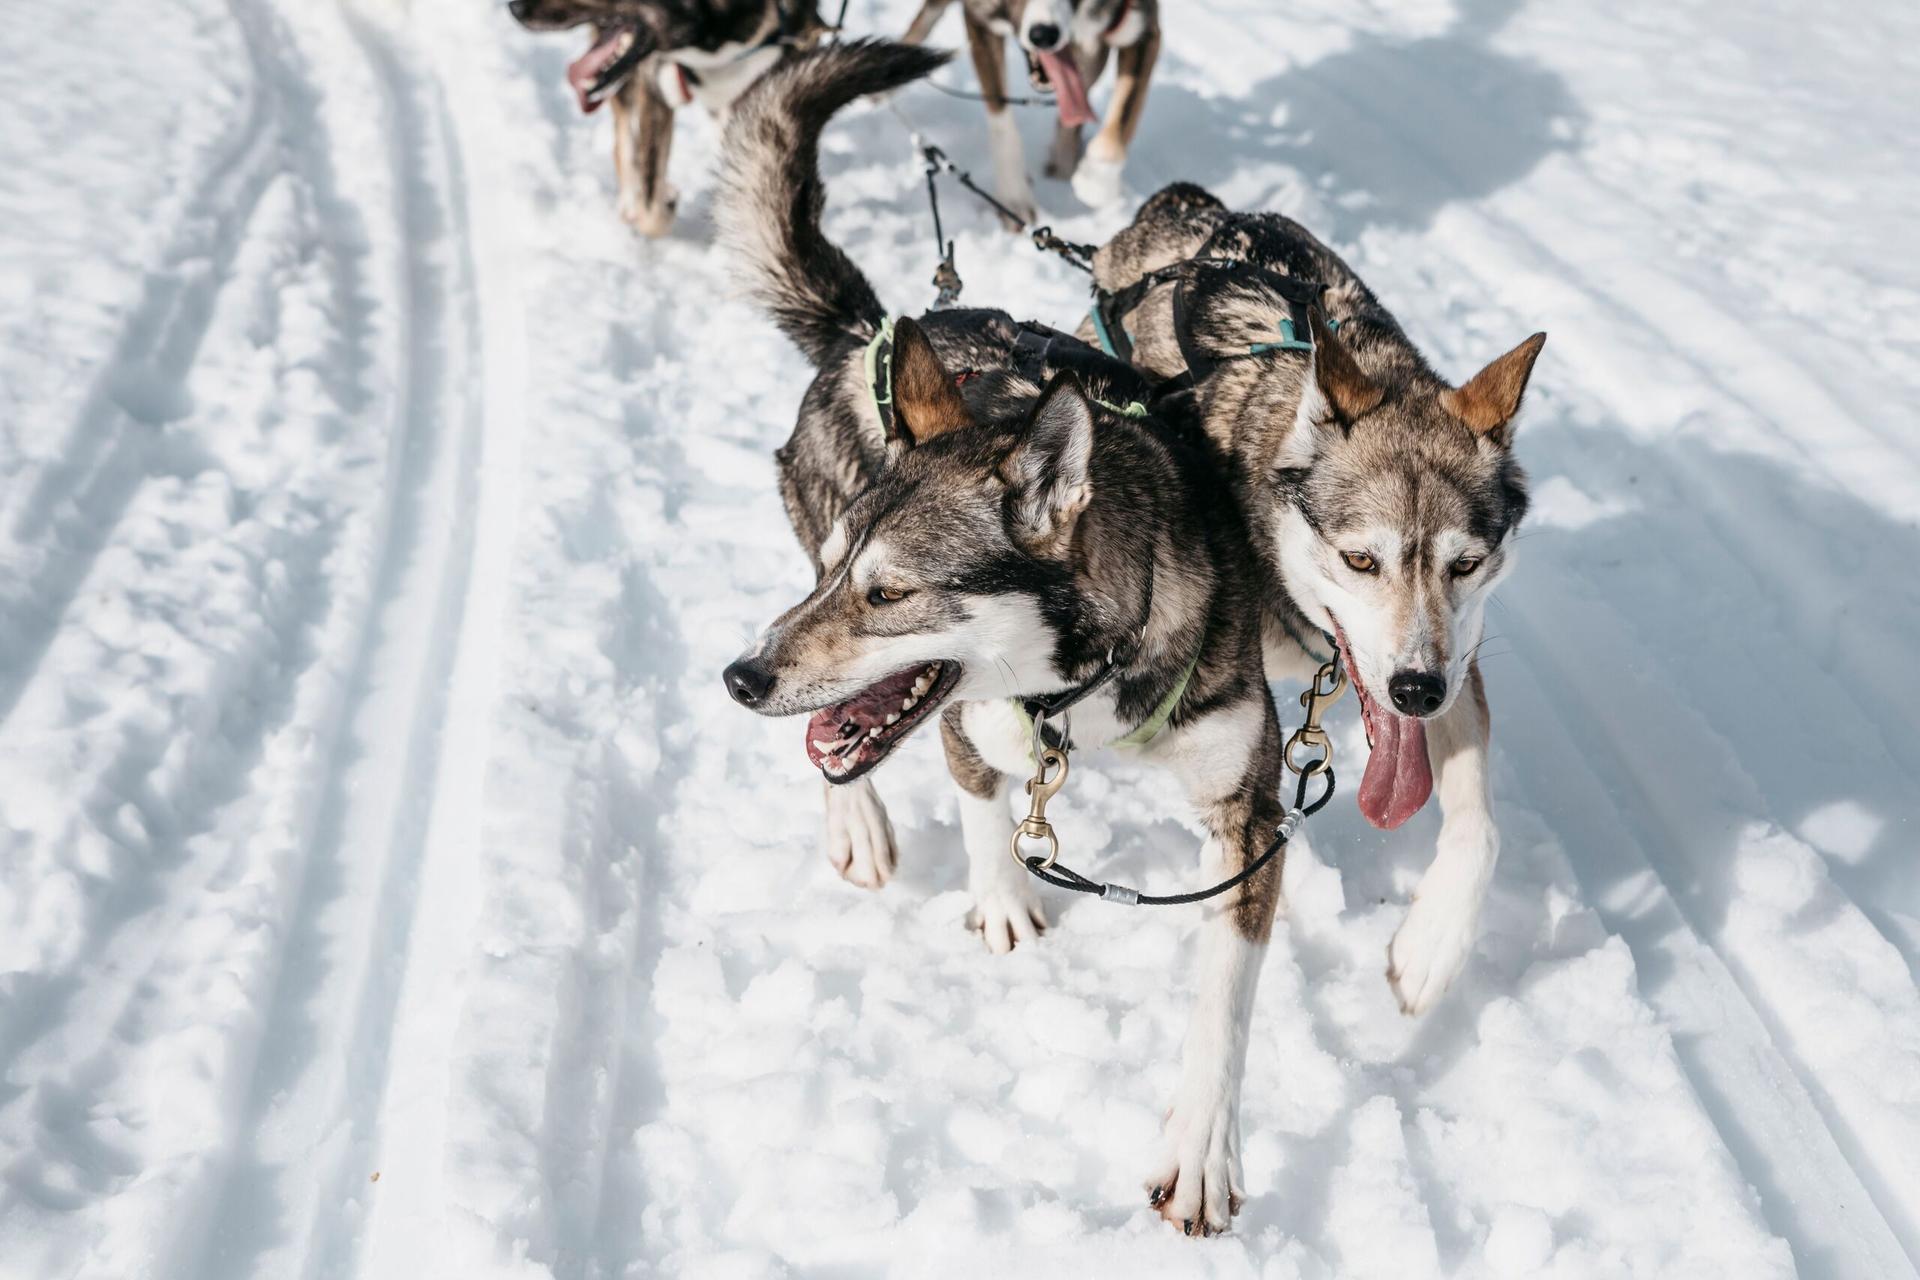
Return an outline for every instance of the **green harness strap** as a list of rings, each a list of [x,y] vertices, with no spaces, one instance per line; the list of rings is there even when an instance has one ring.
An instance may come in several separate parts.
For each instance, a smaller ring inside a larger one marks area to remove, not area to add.
[[[1105,745],[1117,747],[1144,747],[1158,737],[1165,729],[1190,684],[1200,659],[1198,650],[1177,682],[1145,721],[1130,732]],[[1024,727],[1026,740],[1031,744],[1033,733],[1033,723],[1020,698],[1010,700],[1015,713]]]

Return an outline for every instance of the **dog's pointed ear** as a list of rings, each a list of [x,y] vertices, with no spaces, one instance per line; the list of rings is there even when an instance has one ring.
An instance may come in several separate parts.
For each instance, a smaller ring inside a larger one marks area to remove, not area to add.
[[[1548,335],[1543,332],[1532,335],[1513,349],[1493,361],[1459,388],[1441,393],[1441,405],[1476,433],[1503,447],[1510,443],[1512,421],[1519,410],[1530,375]]]
[[[1328,325],[1324,314],[1319,306],[1308,306],[1307,312],[1313,350],[1312,361],[1315,381],[1327,405],[1342,424],[1349,424],[1377,406],[1384,397],[1384,390],[1364,374],[1352,354]]]
[[[1002,469],[1003,478],[1014,493],[1015,535],[1036,555],[1065,549],[1077,519],[1092,497],[1090,468],[1095,426],[1092,408],[1077,381],[1067,373],[1057,375],[1043,393],[1023,438],[1007,457]]]
[[[894,324],[891,375],[894,414],[893,441],[910,448],[941,434],[973,425],[974,421],[951,375],[945,368],[922,328],[913,319],[903,317]]]

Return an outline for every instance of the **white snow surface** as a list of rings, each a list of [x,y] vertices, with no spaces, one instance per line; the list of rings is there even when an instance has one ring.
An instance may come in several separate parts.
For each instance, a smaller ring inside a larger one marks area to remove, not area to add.
[[[923,733],[880,777],[904,849],[901,875],[878,894],[841,882],[816,849],[820,796],[795,722],[760,721],[727,703],[718,670],[808,583],[771,471],[811,370],[740,295],[712,241],[714,125],[685,113],[672,162],[684,213],[670,240],[638,241],[615,217],[606,117],[580,118],[561,75],[578,37],[532,37],[477,0],[104,0],[11,6],[0,51],[0,1276],[33,1278],[1039,1275],[1914,1277],[1920,1253],[1920,679],[1920,261],[1912,228],[1920,197],[1920,7],[1868,0],[1835,21],[1779,0],[1598,7],[1533,0],[1180,0],[1127,179],[1136,197],[1177,178],[1304,220],[1347,254],[1443,370],[1461,377],[1536,328],[1551,333],[1517,444],[1539,495],[1487,652],[1503,855],[1468,971],[1436,1012],[1403,1018],[1383,978],[1384,949],[1433,846],[1435,815],[1381,835],[1342,796],[1289,857],[1289,915],[1264,961],[1242,1110],[1249,1202],[1230,1236],[1188,1241],[1146,1208],[1141,1188],[1175,1081],[1198,916],[1049,898],[1056,926],[1040,944],[996,958],[963,928],[965,865],[936,735]],[[898,119],[856,107],[828,133],[829,229],[901,311],[928,304],[931,229]],[[1194,882],[1198,838],[1168,778],[1089,756],[1055,807],[1075,865],[1162,891]],[[971,301],[1072,326],[1084,280],[1024,247],[950,186],[943,201]],[[978,107],[913,88],[894,104],[976,171],[989,168]],[[1038,198],[1070,239],[1100,239],[1126,219],[1041,180]],[[857,2],[854,30],[899,31],[911,4]],[[1337,719],[1343,760],[1365,750],[1350,702]],[[1036,169],[1050,120],[1022,117]]]

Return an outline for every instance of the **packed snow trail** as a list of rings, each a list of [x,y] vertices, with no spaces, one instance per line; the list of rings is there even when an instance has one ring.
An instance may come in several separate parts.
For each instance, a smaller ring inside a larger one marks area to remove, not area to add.
[[[53,1277],[1178,1274],[1913,1277],[1920,1254],[1920,692],[1909,671],[1920,636],[1920,447],[1909,422],[1920,365],[1920,262],[1904,244],[1919,191],[1913,8],[1882,3],[1814,29],[1779,2],[1594,14],[1511,0],[1273,7],[1212,0],[1171,14],[1129,182],[1202,181],[1235,206],[1286,210],[1338,244],[1445,371],[1462,374],[1538,327],[1552,334],[1518,438],[1536,498],[1487,657],[1504,847],[1473,962],[1440,1009],[1417,1023],[1396,1013],[1383,952],[1433,844],[1431,815],[1384,835],[1337,802],[1288,862],[1289,916],[1262,974],[1242,1119],[1251,1200],[1230,1237],[1197,1244],[1164,1229],[1139,1191],[1174,1080],[1195,917],[1059,901],[1042,945],[992,958],[969,933],[955,805],[931,734],[882,774],[904,865],[882,894],[842,884],[815,850],[819,797],[795,724],[758,721],[727,704],[717,672],[808,580],[774,493],[771,461],[811,371],[736,292],[711,236],[713,124],[685,114],[672,161],[682,220],[667,241],[637,241],[615,218],[604,118],[581,119],[561,74],[578,41],[527,36],[498,8],[451,0],[174,0],[15,14],[0,77],[0,699],[0,1276]],[[895,115],[856,108],[827,134],[828,229],[901,311],[930,300],[925,196]],[[1198,840],[1166,778],[1090,756],[1055,805],[1078,864],[1154,889],[1190,883]],[[956,190],[944,204],[970,301],[1071,326],[1084,280],[1012,239]],[[909,89],[893,105],[978,173],[988,170],[978,105]],[[1099,240],[1126,218],[1041,181],[1039,200],[1069,239]],[[913,6],[888,0],[852,11],[855,30],[899,31]],[[1352,715],[1336,717],[1342,761],[1365,751]],[[1036,167],[1049,117],[1022,118]]]

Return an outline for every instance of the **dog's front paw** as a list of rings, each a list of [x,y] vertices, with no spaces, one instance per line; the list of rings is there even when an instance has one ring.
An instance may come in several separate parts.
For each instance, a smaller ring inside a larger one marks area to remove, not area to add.
[[[1148,1202],[1171,1224],[1190,1236],[1209,1236],[1227,1231],[1245,1199],[1240,1159],[1237,1111],[1232,1103],[1218,1096],[1179,1101],[1170,1113],[1165,1130],[1165,1152],[1159,1173],[1147,1182]]]
[[[659,200],[649,202],[636,192],[622,195],[619,206],[620,215],[634,230],[650,238],[660,238],[669,233],[676,215],[678,193],[670,188]]]
[[[1424,886],[1389,945],[1387,976],[1404,1014],[1418,1015],[1430,1010],[1464,967],[1477,936],[1478,901],[1459,901],[1460,895],[1439,887]]]
[[[1122,185],[1123,161],[1100,158],[1090,151],[1079,163],[1073,174],[1071,185],[1077,197],[1089,207],[1104,208],[1120,201],[1124,194]]]
[[[1048,927],[1045,911],[1036,894],[1027,884],[1016,881],[1005,881],[975,887],[973,892],[974,904],[966,918],[967,927],[982,934],[987,948],[995,954],[1006,954],[1019,945],[1036,942]]]
[[[826,786],[826,825],[824,847],[829,862],[843,878],[861,887],[878,890],[889,881],[898,864],[896,841],[885,808],[869,780],[863,778],[841,786]]]

